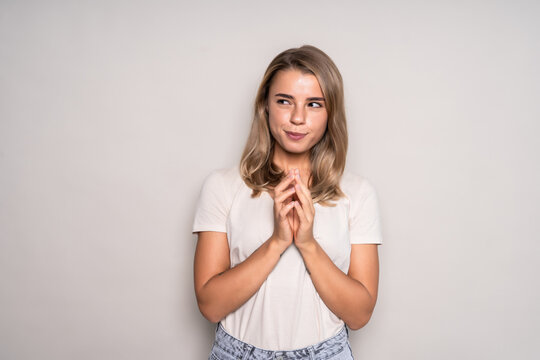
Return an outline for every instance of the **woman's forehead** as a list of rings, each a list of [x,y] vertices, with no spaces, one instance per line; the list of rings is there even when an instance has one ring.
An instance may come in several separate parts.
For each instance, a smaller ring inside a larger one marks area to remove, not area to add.
[[[311,97],[315,96],[322,97],[323,95],[320,85],[317,79],[313,74],[300,71],[296,69],[287,69],[278,71],[273,78],[270,86],[270,90],[272,93],[279,92],[285,92],[287,93],[292,92],[301,95],[307,95]]]

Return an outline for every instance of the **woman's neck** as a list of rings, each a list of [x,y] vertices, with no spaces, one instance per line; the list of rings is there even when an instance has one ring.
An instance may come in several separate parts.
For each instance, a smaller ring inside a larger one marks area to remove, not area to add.
[[[308,176],[311,172],[311,167],[310,156],[309,152],[307,152],[300,154],[289,153],[284,150],[277,144],[274,147],[274,152],[272,162],[281,169],[287,173],[290,169],[299,169],[301,173],[308,174]]]

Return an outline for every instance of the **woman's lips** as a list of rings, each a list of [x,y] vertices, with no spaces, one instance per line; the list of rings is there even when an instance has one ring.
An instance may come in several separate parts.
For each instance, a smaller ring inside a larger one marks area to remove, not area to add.
[[[285,131],[288,137],[293,140],[297,141],[302,139],[307,134],[303,133],[300,133]]]

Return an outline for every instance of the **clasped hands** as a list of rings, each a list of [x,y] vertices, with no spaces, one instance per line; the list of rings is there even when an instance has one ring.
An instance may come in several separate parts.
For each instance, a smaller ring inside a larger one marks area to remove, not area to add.
[[[313,234],[313,223],[315,212],[310,190],[301,181],[299,169],[289,170],[287,175],[274,189],[274,236],[283,247],[283,251],[294,242],[299,249],[315,241]]]

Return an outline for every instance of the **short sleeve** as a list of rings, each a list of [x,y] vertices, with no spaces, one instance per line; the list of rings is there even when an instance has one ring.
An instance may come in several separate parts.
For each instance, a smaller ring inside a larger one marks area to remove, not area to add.
[[[351,244],[382,244],[382,237],[380,219],[378,200],[375,190],[369,181],[364,178],[359,178],[355,183],[355,189],[350,197],[350,212],[349,216],[350,234],[350,240]]]
[[[204,231],[226,232],[226,226],[228,214],[230,206],[230,198],[231,187],[228,183],[226,174],[224,170],[216,170],[207,177],[204,182],[197,202],[192,230],[193,233]]]

